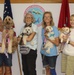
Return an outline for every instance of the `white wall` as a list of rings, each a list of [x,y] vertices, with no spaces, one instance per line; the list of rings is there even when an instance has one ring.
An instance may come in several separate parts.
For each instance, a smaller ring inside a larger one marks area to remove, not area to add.
[[[12,8],[13,16],[15,24],[15,30],[17,34],[17,36],[20,32],[20,30],[23,25],[23,18],[24,12],[27,7],[31,5],[35,5],[35,4],[36,3],[32,4],[12,4]],[[43,4],[40,3],[36,4],[36,5],[40,5],[41,6],[47,11],[51,11],[53,15],[54,20],[56,27],[58,25],[58,21],[59,17],[60,9],[61,4],[58,3],[54,4]],[[40,40],[41,42],[40,38],[41,39],[40,35],[42,34],[40,33],[39,33],[38,42],[39,40],[38,47],[38,51],[37,64],[37,69],[36,67],[37,71],[37,75],[42,75],[42,71],[43,69],[41,60],[40,51]],[[12,71],[13,75],[20,75],[18,62],[17,53],[14,53],[13,56],[13,62]],[[61,73],[61,55],[60,55],[57,60],[56,71],[57,71],[57,75],[63,75],[65,74]],[[4,5],[2,4],[0,4],[0,16],[3,17],[3,11]],[[70,8],[71,14],[74,13],[74,4],[70,4]],[[42,32],[41,31],[41,27],[39,27],[39,32]]]

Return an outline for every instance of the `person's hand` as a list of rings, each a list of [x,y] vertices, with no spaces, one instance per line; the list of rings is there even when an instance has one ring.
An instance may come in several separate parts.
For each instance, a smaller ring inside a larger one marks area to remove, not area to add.
[[[67,36],[63,36],[63,42],[66,42],[69,37],[69,35],[65,35]]]

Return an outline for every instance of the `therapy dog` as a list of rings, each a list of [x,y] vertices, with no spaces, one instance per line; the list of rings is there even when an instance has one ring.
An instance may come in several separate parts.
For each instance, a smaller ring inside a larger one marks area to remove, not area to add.
[[[24,29],[22,33],[21,33],[19,37],[21,37],[20,45],[22,42],[23,40],[23,44],[26,45],[27,41],[26,42],[27,37],[33,33],[33,31],[32,27],[28,26],[26,27],[24,27]],[[33,42],[30,43],[33,45]]]
[[[68,27],[63,27],[61,30],[60,36],[59,36],[61,44],[63,41],[63,37],[67,35],[69,35],[70,31],[70,28]],[[69,41],[69,39],[67,39],[66,43],[70,42]]]
[[[44,34],[48,39],[47,40],[46,38],[46,43],[44,45],[43,49],[45,49],[47,53],[50,53],[50,48],[54,47],[53,46],[53,44],[48,40],[49,39],[54,40],[54,35],[53,28],[51,26],[47,26],[45,29],[45,34]]]
[[[66,42],[64,43],[63,38],[64,37],[68,35],[69,36],[70,32],[70,28],[68,27],[62,27],[62,29],[60,31],[60,37],[59,35],[60,42],[59,49],[59,53],[62,52],[62,51],[64,47],[65,43],[68,44],[68,43],[70,39],[69,37]]]
[[[17,48],[17,38],[15,37],[15,33],[13,29],[14,25],[14,23],[11,17],[9,16],[5,17],[5,18],[3,22],[4,27],[2,35],[2,51],[1,49],[0,53],[4,53],[6,49],[7,54],[8,53],[13,53]]]

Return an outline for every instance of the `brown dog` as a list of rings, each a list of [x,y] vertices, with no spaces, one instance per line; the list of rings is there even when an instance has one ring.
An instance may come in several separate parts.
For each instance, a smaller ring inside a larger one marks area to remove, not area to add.
[[[14,23],[11,17],[9,16],[7,16],[4,20],[4,27],[5,27],[2,34],[2,50],[0,52],[3,53],[5,52],[5,48],[7,48],[7,52],[10,53],[11,53],[16,50],[17,49],[17,39],[14,35],[14,30],[13,29]],[[15,49],[15,50],[14,50],[14,49]]]

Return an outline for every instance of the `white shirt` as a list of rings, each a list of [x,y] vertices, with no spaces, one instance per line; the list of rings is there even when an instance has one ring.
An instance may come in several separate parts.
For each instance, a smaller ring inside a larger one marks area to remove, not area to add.
[[[73,46],[70,44],[65,44],[65,46],[63,52],[64,53],[71,56],[74,56],[74,46]],[[74,29],[71,29],[70,36],[69,35],[70,41],[73,41],[74,43]]]
[[[38,29],[37,25],[36,25],[32,23],[32,28],[35,33],[36,31],[36,33],[33,39],[29,42],[27,42],[25,46],[29,47],[31,49],[36,50],[37,49],[38,39]],[[32,44],[33,42],[33,46]],[[23,32],[23,29],[22,30]]]

